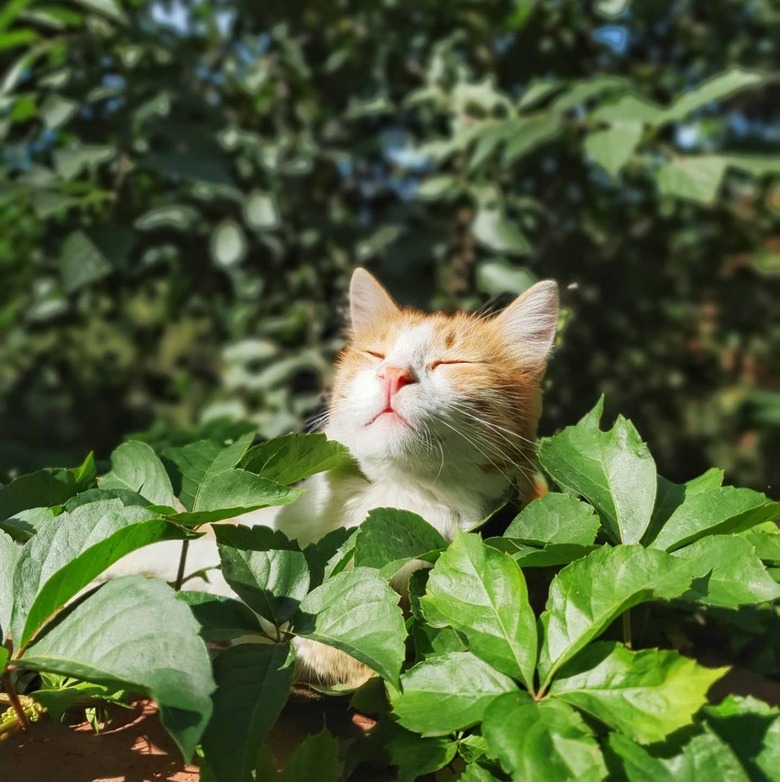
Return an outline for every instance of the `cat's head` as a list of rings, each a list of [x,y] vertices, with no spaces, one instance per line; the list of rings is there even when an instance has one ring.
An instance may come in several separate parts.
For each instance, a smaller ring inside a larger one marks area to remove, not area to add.
[[[363,269],[355,270],[350,287],[351,338],[338,360],[327,430],[329,436],[347,445],[369,478],[376,479],[390,471],[425,481],[449,482],[479,479],[491,485],[531,474],[535,435],[541,408],[540,387],[558,323],[558,291],[555,281],[540,281],[496,316],[428,314],[412,309],[400,308],[373,276]]]

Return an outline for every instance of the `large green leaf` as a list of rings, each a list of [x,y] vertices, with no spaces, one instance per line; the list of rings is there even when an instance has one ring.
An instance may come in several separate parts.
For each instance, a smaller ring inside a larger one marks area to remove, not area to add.
[[[524,254],[531,250],[527,240],[515,223],[508,218],[504,212],[499,191],[493,186],[479,188],[476,192],[478,204],[477,212],[471,226],[471,230],[474,237],[481,245],[492,251],[511,255]]]
[[[241,460],[250,446],[254,437],[251,432],[237,438],[235,442],[225,447],[209,438],[180,447],[169,448],[162,455],[177,467],[180,485],[176,487],[178,496],[185,508],[190,511],[199,510],[200,494],[211,478],[234,468]]]
[[[399,596],[376,571],[368,568],[355,568],[335,575],[314,590],[301,601],[294,623],[296,633],[342,650],[359,660],[392,682],[397,682],[400,670],[405,654],[405,628],[402,614],[398,604]]]
[[[402,691],[390,690],[390,701],[397,720],[405,728],[429,736],[443,735],[480,723],[488,706],[498,695],[518,690],[512,679],[502,674],[470,652],[450,652],[439,656],[432,657],[414,666],[401,677]]]
[[[773,502],[764,495],[751,490],[727,486],[691,494],[686,492],[685,500],[673,511],[651,544],[655,548],[674,550],[708,535],[739,532],[766,521],[772,520],[780,516],[780,502]]]
[[[482,732],[487,741],[490,755],[499,759],[502,767],[514,780],[537,780],[547,782],[563,782],[568,780],[587,781],[600,780],[606,778],[606,768],[598,744],[580,715],[571,707],[564,703],[550,699],[535,702],[525,693],[510,693],[494,699],[485,712]]]
[[[600,525],[599,519],[591,506],[567,494],[550,492],[539,499],[530,502],[510,524],[504,533],[504,537],[540,544],[554,543],[584,545],[593,544]]]
[[[610,128],[593,132],[588,135],[584,144],[585,150],[592,160],[600,166],[614,179],[620,172],[631,157],[642,136],[643,128],[641,124],[635,122],[615,121]]]
[[[294,654],[288,644],[240,644],[224,651],[215,659],[214,672],[218,690],[213,694],[214,715],[203,738],[205,761],[218,782],[242,782],[249,780],[256,763],[259,747],[278,716],[287,699],[294,672]]]
[[[621,758],[623,770],[629,782],[657,782],[661,780],[673,780],[677,782],[701,782],[705,780],[716,780],[720,782],[750,782],[750,778],[729,746],[706,726],[679,748],[660,747],[660,752],[654,753],[635,743],[627,737],[617,732],[610,733],[608,737],[609,747]]]
[[[0,530],[11,536],[15,541],[23,543],[30,539],[38,530],[41,526],[46,524],[56,517],[55,512],[49,508],[43,507],[19,511],[12,517],[4,521],[0,522]]]
[[[359,526],[355,542],[355,551],[354,560],[356,565],[381,569],[384,576],[392,577],[405,562],[425,554],[446,548],[447,542],[437,530],[418,515],[412,512],[391,508],[378,508],[370,511],[365,521]]]
[[[520,540],[506,537],[488,538],[486,544],[510,555],[521,568],[548,567],[566,565],[589,554],[601,547],[596,545],[587,545],[568,543],[553,543],[542,546],[527,544]]]
[[[291,434],[278,437],[253,447],[246,453],[241,462],[242,468],[284,485],[290,485],[319,472],[347,467],[353,465],[353,461],[346,447],[335,441],[329,439],[322,433]]]
[[[208,642],[228,641],[244,636],[265,636],[264,632],[260,625],[256,616],[246,605],[235,599],[209,593],[192,590],[184,590],[177,593],[177,597],[189,606],[200,627],[201,637]]]
[[[714,204],[728,161],[723,157],[715,155],[700,155],[689,157],[676,157],[668,161],[658,170],[656,177],[659,191],[662,196],[670,196],[707,204]]]
[[[499,671],[523,682],[527,689],[533,691],[537,651],[536,619],[528,601],[528,592],[523,574],[511,557],[484,544],[477,534],[456,533],[454,541],[438,560],[428,578],[427,593],[420,601],[423,612],[429,623],[437,627],[450,626],[465,637],[469,650]]]
[[[222,567],[222,573],[228,583],[251,608],[277,627],[292,618],[309,589],[310,582],[307,560],[297,544],[291,542],[281,533],[262,526],[253,528],[229,525],[215,528]]]
[[[60,505],[71,497],[93,485],[95,474],[94,458],[89,454],[82,465],[77,468],[67,469],[46,469],[20,476],[4,486],[0,487],[0,521],[8,519],[21,511],[39,507]]]
[[[683,484],[677,484],[666,479],[661,476],[657,476],[657,490],[656,501],[650,524],[643,538],[643,542],[646,543],[653,540],[675,510],[685,502],[686,498],[701,492],[718,489],[722,484],[725,472],[715,468],[711,468],[703,474]]]
[[[339,760],[339,741],[324,728],[319,733],[307,736],[297,747],[287,762],[284,771],[279,778],[279,782],[337,782],[344,778],[341,774],[341,764]]]
[[[550,693],[642,743],[661,741],[674,731],[690,723],[693,717],[707,701],[707,693],[711,685],[726,673],[726,668],[705,668],[673,651],[659,650],[631,651],[619,643],[597,642],[588,647],[558,673],[552,685]]]
[[[509,164],[535,150],[538,146],[551,140],[561,132],[563,125],[560,115],[550,112],[545,112],[537,115],[519,118],[512,123],[511,133],[507,134],[503,157],[504,163]]]
[[[714,535],[699,540],[674,552],[673,556],[687,560],[691,567],[691,575],[697,579],[702,579],[703,584],[696,583],[693,596],[700,602],[734,609],[741,605],[761,603],[780,598],[780,585],[772,578],[748,541],[739,536],[731,535]]]
[[[103,278],[112,272],[113,267],[103,253],[84,231],[78,230],[70,234],[63,243],[60,258],[60,271],[66,293],[73,293],[85,286]]]
[[[771,706],[753,697],[743,697],[730,695],[720,704],[705,708],[705,717],[710,727],[730,748],[738,758],[752,780],[767,782],[775,778],[780,767],[780,710],[775,706]]]
[[[8,634],[14,601],[13,579],[14,571],[19,552],[19,548],[12,538],[0,530],[0,646]]]
[[[558,669],[606,629],[609,624],[632,606],[654,599],[671,599],[685,593],[692,579],[687,564],[668,554],[639,546],[618,546],[614,548],[605,547],[571,564],[558,573],[551,583],[546,608],[540,620],[543,631],[543,643],[540,651],[539,670],[542,686],[546,687]]]
[[[116,683],[134,691],[146,693],[158,703],[162,722],[187,760],[192,755],[208,722],[212,709],[210,695],[214,688],[208,652],[198,633],[198,626],[189,609],[177,599],[174,591],[163,582],[138,576],[130,576],[109,582],[93,595],[79,604],[14,662],[21,668],[59,673],[98,683]]]
[[[604,433],[598,428],[603,408],[603,396],[592,411],[582,418],[578,424],[568,427],[556,436],[541,440],[539,456],[542,466],[558,484],[573,490],[585,497],[596,507],[604,519],[608,531],[615,542],[638,543],[650,522],[656,495],[656,472],[653,458],[631,422],[619,416],[612,430]]]
[[[70,513],[61,514],[55,523],[46,525],[21,549],[14,577],[15,604],[12,621],[12,631],[17,648],[27,643],[52,614],[108,567],[126,554],[150,543],[186,537],[187,532],[173,523],[157,518],[147,509],[136,506],[126,506],[116,499],[80,506]]]
[[[452,761],[458,746],[452,738],[445,736],[423,737],[388,720],[381,723],[379,737],[388,753],[392,764],[398,768],[398,782],[412,782],[423,775],[437,771]]]
[[[102,480],[100,484],[102,488],[125,489],[139,494],[154,505],[174,506],[175,500],[170,480],[161,461],[150,446],[145,443],[137,441],[128,441],[116,448],[111,455],[112,469]]]
[[[676,99],[668,109],[663,112],[658,122],[672,122],[681,120],[693,112],[715,101],[721,100],[739,91],[759,85],[766,80],[766,76],[760,73],[748,71],[738,66],[734,66],[726,71],[704,82],[696,88],[685,93]]]

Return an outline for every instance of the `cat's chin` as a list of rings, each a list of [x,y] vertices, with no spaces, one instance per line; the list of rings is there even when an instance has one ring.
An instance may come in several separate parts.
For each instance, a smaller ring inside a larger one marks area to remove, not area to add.
[[[397,410],[387,409],[382,411],[370,419],[365,427],[373,427],[377,428],[384,427],[404,427],[412,431],[416,431],[414,426],[401,414]]]

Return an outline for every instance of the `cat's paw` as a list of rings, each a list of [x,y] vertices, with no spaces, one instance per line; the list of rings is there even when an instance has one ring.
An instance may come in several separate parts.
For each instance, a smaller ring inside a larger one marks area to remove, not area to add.
[[[376,674],[370,668],[342,651],[312,640],[303,638],[296,638],[292,641],[296,651],[296,681],[303,683],[329,687],[337,685],[341,688],[356,689]]]

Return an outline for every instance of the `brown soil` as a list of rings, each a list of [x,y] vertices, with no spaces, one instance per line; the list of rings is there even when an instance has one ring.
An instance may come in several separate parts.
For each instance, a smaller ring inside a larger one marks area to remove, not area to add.
[[[1,779],[25,782],[198,782],[200,778],[197,766],[183,764],[176,748],[159,723],[154,706],[147,701],[137,701],[130,710],[112,710],[109,728],[96,735],[86,723],[65,727],[44,717],[27,732],[19,732],[0,744]],[[308,700],[299,692],[288,704],[271,733],[271,743],[279,768],[283,767],[290,754],[305,736],[320,731],[324,723],[333,734],[347,739],[373,727],[373,719],[348,711],[345,699]],[[729,693],[755,696],[780,707],[780,683],[770,681],[747,669],[736,666],[710,692],[710,702],[718,702]],[[393,779],[392,775],[369,770],[363,780]]]
[[[200,775],[196,766],[183,764],[176,748],[157,720],[155,707],[147,701],[138,701],[130,710],[118,709],[112,712],[110,727],[96,735],[88,724],[81,724],[65,728],[44,717],[29,730],[16,733],[0,745],[0,765],[3,779],[31,782],[158,782],[198,782]]]

